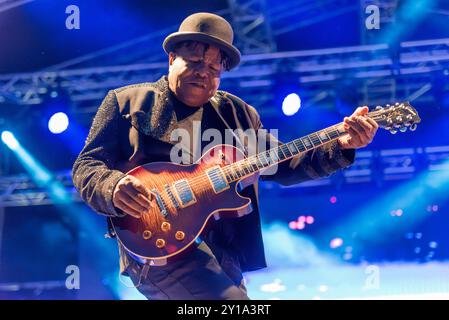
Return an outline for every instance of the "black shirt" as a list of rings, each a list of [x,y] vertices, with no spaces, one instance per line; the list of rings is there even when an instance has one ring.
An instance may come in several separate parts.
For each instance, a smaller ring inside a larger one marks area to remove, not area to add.
[[[217,129],[221,134],[222,139],[224,139],[226,127],[214,108],[209,102],[200,107],[193,107],[186,105],[177,99],[174,94],[170,91],[170,97],[172,101],[177,121],[177,126],[173,129],[185,129],[188,135],[180,137],[178,141],[181,145],[185,152],[191,153],[187,163],[195,163],[201,156],[205,147],[210,148],[210,144],[221,144],[226,141],[209,141],[201,138],[204,132],[208,129]],[[232,256],[237,256],[230,244],[233,238],[234,231],[230,220],[234,218],[216,220],[212,218],[206,227],[201,237],[211,249],[216,257],[220,261],[224,252]],[[190,141],[184,141],[186,137],[190,137]]]
[[[184,162],[184,164],[190,164],[196,162],[202,155],[205,148],[209,149],[211,147],[211,143],[216,144],[222,144],[224,141],[213,140],[213,138],[202,139],[204,132],[208,129],[215,129],[219,131],[224,140],[226,127],[211,104],[209,102],[200,107],[193,107],[186,105],[175,97],[175,96],[170,90],[170,97],[172,100],[174,110],[176,115],[177,125],[174,129],[183,129],[187,134],[178,138],[178,142],[184,151],[190,155],[189,159]]]

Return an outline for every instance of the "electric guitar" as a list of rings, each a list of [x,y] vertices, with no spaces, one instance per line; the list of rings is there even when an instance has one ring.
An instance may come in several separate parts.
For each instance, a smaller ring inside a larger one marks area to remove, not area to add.
[[[319,147],[346,134],[342,123],[332,126],[252,156],[246,157],[240,149],[230,145],[218,145],[208,150],[195,164],[183,165],[166,162],[156,162],[143,165],[133,169],[127,173],[137,178],[154,194],[155,205],[138,219],[128,215],[121,217],[110,218],[114,233],[130,255],[143,262],[152,265],[164,265],[194,247],[199,242],[200,236],[208,221],[213,217],[217,219],[224,217],[239,217],[251,212],[251,200],[240,195],[238,191],[253,183],[260,171],[280,162],[286,161],[297,155]],[[408,102],[380,106],[366,115],[378,123],[379,127],[388,130],[393,134],[399,131],[404,132],[408,129],[414,131],[421,120],[416,110]]]

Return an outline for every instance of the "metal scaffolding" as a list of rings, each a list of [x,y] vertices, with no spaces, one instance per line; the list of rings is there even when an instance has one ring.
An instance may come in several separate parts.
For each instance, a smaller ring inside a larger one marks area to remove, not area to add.
[[[449,146],[437,146],[435,147],[423,147],[379,150],[373,151],[358,151],[356,161],[351,167],[339,172],[331,177],[308,181],[288,188],[309,188],[329,185],[337,183],[338,185],[349,184],[371,183],[380,186],[391,182],[412,179],[424,170],[436,176],[449,171],[449,164],[447,160],[449,156]],[[34,183],[31,176],[26,174],[0,177],[0,208],[7,207],[45,205],[55,203],[50,194],[45,188],[39,187]],[[81,200],[73,185],[69,170],[56,173],[55,179],[65,187],[65,191],[70,197],[71,201],[80,202]],[[262,189],[286,188],[270,182],[265,182],[260,185]]]
[[[256,54],[243,56],[242,63],[235,71],[224,74],[221,87],[226,90],[239,93],[243,98],[260,109],[263,113],[276,115],[277,109],[274,105],[273,81],[286,70],[292,83],[297,84],[304,94],[304,101],[324,91],[331,97],[337,97],[341,92],[341,82],[348,83],[348,90],[354,91],[354,87],[358,88],[358,104],[376,105],[393,102],[397,99],[432,99],[432,95],[424,95],[431,87],[436,78],[449,77],[449,39],[434,39],[400,43],[397,64],[388,44],[383,44],[324,49]],[[8,102],[19,105],[40,104],[51,90],[65,90],[75,104],[74,112],[91,114],[96,111],[99,103],[109,89],[135,83],[155,80],[166,73],[166,62],[147,63],[27,73],[18,74],[0,75],[0,103]]]
[[[218,12],[232,23],[235,30],[237,44],[243,52],[242,63],[236,70],[223,75],[221,88],[237,94],[256,107],[264,118],[278,117],[280,113],[276,100],[277,79],[286,78],[299,89],[303,104],[325,103],[334,104],[337,99],[344,99],[346,95],[355,98],[354,104],[375,106],[402,100],[426,102],[437,102],[434,94],[436,83],[443,83],[441,90],[448,90],[449,64],[449,38],[403,42],[394,47],[388,44],[372,44],[370,38],[374,34],[361,25],[363,45],[359,46],[283,52],[277,52],[275,37],[346,13],[352,10],[360,10],[362,24],[366,16],[364,9],[368,4],[377,4],[380,8],[381,18],[385,25],[394,23],[393,11],[398,1],[376,1],[362,0],[354,5],[354,1],[291,1],[267,8],[262,0],[228,0],[228,8]],[[167,72],[166,56],[160,47],[141,45],[145,43],[162,43],[163,37],[176,30],[178,26],[172,26],[123,43],[49,67],[43,71],[0,75],[0,109],[43,106],[52,92],[66,92],[73,104],[72,112],[90,121],[108,90],[130,84],[155,80]],[[52,201],[46,192],[34,186],[29,176],[4,177],[0,179],[1,206],[44,204]],[[69,173],[65,172],[59,176],[74,200],[80,200],[71,184]],[[359,179],[356,173],[357,164],[347,172],[353,180]],[[287,26],[279,22],[291,18],[299,22]],[[4,163],[6,158],[2,157],[0,164],[0,175],[5,173]],[[3,4],[20,3],[20,1],[0,1],[0,13]],[[0,114],[0,126],[2,118],[7,118],[8,112]]]
[[[35,0],[0,0],[0,13],[28,3],[33,1]]]
[[[235,44],[244,54],[273,52],[276,51],[276,44],[272,32],[270,23],[267,23],[267,17],[265,13],[265,1],[261,0],[228,0],[230,11],[230,21],[233,26],[236,40],[235,39]]]
[[[360,5],[359,9],[360,19],[361,41],[362,44],[372,44],[378,42],[379,35],[387,29],[395,27],[396,19],[396,14],[399,3],[399,0],[360,0]],[[365,24],[365,22],[368,16],[367,9],[368,7],[373,5],[377,7],[379,11],[379,29],[368,29]]]

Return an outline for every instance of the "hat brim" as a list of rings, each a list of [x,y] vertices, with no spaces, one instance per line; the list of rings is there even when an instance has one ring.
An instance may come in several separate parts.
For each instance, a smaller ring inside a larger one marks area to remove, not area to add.
[[[221,49],[228,56],[229,60],[229,69],[232,69],[237,66],[240,62],[241,56],[240,52],[237,48],[222,40],[213,36],[204,33],[198,32],[175,32],[166,37],[163,43],[164,50],[167,54],[172,51],[177,43],[190,40],[193,41],[197,41],[215,45]]]

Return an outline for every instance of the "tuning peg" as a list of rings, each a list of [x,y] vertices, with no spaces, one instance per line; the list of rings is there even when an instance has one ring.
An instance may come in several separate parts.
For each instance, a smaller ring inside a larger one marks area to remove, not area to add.
[[[401,132],[406,132],[407,131],[407,127],[404,126],[399,129]]]
[[[395,106],[399,106],[399,103],[397,102],[396,101]]]
[[[383,107],[381,106],[376,106],[375,110],[378,111],[383,110]]]
[[[410,126],[410,130],[413,131],[415,131],[417,129],[417,125],[418,124],[414,123]]]
[[[390,130],[391,134],[396,134],[397,132],[397,130],[393,129]]]

